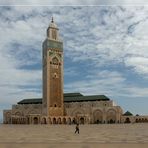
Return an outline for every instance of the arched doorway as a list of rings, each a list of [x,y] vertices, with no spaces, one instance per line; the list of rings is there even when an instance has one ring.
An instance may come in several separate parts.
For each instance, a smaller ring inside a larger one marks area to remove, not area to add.
[[[136,123],[138,123],[138,119],[136,119]]]
[[[46,119],[47,118],[42,118],[42,124],[47,124]]]
[[[125,123],[131,123],[130,119],[127,117],[125,121]]]
[[[68,118],[67,123],[70,124],[71,124],[71,118]]]
[[[94,119],[94,123],[97,124],[104,122],[103,121],[103,114],[101,110],[95,110],[93,114]]]
[[[53,124],[56,124],[56,118],[53,118]]]
[[[57,124],[62,124],[61,119],[62,118],[58,118],[57,122],[59,123]]]
[[[38,118],[36,117],[33,118],[33,123],[36,124],[38,124]]]
[[[63,124],[66,124],[66,118],[63,118]]]
[[[75,118],[73,118],[72,123],[72,124],[76,124],[77,123]]]
[[[107,111],[107,123],[108,123],[112,124],[116,122],[116,111],[113,109],[111,109]]]
[[[84,117],[81,117],[80,120],[80,124],[84,124]]]
[[[81,108],[77,108],[73,110],[72,116],[75,117],[73,124],[74,123],[79,123],[80,121],[79,120],[85,113],[85,112],[82,108],[80,109]]]

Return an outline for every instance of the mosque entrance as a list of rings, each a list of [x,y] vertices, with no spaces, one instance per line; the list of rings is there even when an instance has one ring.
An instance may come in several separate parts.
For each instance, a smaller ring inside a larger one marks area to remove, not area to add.
[[[96,112],[95,110],[93,114],[94,116],[94,122],[95,124],[99,124],[103,122],[103,114],[101,110],[96,110]]]
[[[131,123],[130,119],[128,118],[126,118],[125,123]]]
[[[47,118],[43,118],[42,120],[42,124],[47,124],[46,119]]]
[[[82,116],[80,119],[80,124],[84,124],[84,118]]]
[[[63,118],[63,124],[66,124],[66,118]]]
[[[53,124],[56,124],[56,118],[53,118]]]
[[[33,118],[33,123],[36,124],[38,124],[38,118],[36,117]]]
[[[112,124],[116,122],[116,111],[113,109],[109,109],[107,112],[107,123]]]

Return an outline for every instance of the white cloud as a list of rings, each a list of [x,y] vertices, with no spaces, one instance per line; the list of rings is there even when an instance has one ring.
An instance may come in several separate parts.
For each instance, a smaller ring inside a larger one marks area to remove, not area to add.
[[[129,57],[131,58],[127,58],[125,61],[126,66],[129,66],[134,68],[134,69],[137,73],[146,75],[147,79],[148,77],[147,78],[148,70],[148,58],[142,57]]]
[[[108,96],[113,99],[118,98],[118,99],[121,98],[123,99],[128,98],[137,98],[146,97],[147,99],[148,93],[148,88],[143,86],[135,86],[135,84],[129,83],[124,77],[124,73],[123,75],[120,73],[116,71],[110,71],[106,70],[99,72],[99,70],[94,70],[96,71],[92,71],[89,75],[86,76],[86,80],[81,80],[65,84],[65,91],[68,92],[81,92],[86,95],[103,94],[104,96],[104,94]]]
[[[5,15],[2,15],[1,18],[0,27],[0,34],[1,38],[0,43],[1,44],[0,49],[0,81],[1,81],[0,85],[1,99],[0,97],[1,102],[10,103],[14,102],[19,99],[27,97],[36,97],[41,96],[41,85],[40,87],[42,80],[41,75],[41,70],[39,69],[20,69],[20,67],[30,65],[30,66],[41,62],[41,44],[42,40],[41,40],[45,33],[42,32],[38,33],[38,30],[42,28],[42,24],[37,24],[41,19],[41,17],[31,16],[30,17],[28,15],[32,15],[32,8],[22,9],[18,9],[18,7],[13,7],[15,8],[10,8],[10,10],[5,10]],[[28,17],[25,21],[22,17],[21,18],[27,11],[28,13],[26,14]],[[5,9],[5,7],[1,7],[1,9]],[[44,23],[44,19],[43,17],[43,21]]]
[[[148,11],[147,7],[122,7],[124,8],[116,7],[107,7],[103,9],[99,7],[93,9],[101,14],[103,10],[103,15],[99,17],[96,14],[96,19],[98,19],[92,27],[91,22],[87,22],[85,19],[85,24],[89,25],[84,30],[84,26],[81,27],[81,21],[79,24],[79,31],[81,28],[81,32],[75,33],[75,38],[68,41],[67,44],[69,50],[66,54],[69,58],[72,51],[74,56],[71,56],[73,61],[77,62],[78,61],[90,61],[96,65],[97,67],[105,65],[119,64],[120,63],[124,64],[124,61],[133,57],[141,56],[146,58],[148,55],[148,49],[147,51],[148,46],[147,42],[148,38],[148,33],[146,28],[148,20]],[[144,64],[139,66],[144,69],[141,71],[141,75],[144,71],[144,75],[147,71],[147,65]],[[89,18],[90,16],[90,20],[94,20],[94,15],[88,16]],[[138,66],[133,63],[133,67]],[[81,39],[78,43],[77,39]],[[89,34],[88,37],[84,35]],[[100,24],[102,20],[103,24]],[[125,66],[129,66],[126,63]],[[135,71],[136,73],[139,72]]]
[[[122,89],[123,85],[123,84],[125,80],[122,75],[118,72],[114,71],[107,71],[109,70],[100,71],[97,69],[95,70],[90,72],[89,75],[86,75],[86,79],[85,80],[81,80],[70,83],[65,85],[65,91],[69,92],[73,90],[74,91],[79,92],[83,92],[85,94],[105,94],[111,96],[115,95],[115,93],[117,97],[119,94],[117,94],[118,90]],[[121,95],[123,95],[124,91]]]
[[[76,69],[77,68],[67,67],[69,68],[65,68],[64,71],[64,75],[65,77],[69,77],[78,76],[78,72],[79,73]]]
[[[41,69],[37,65],[37,70],[24,68],[26,66],[34,67],[34,65],[41,63],[42,42],[45,38],[46,34],[46,29],[50,21],[51,16],[53,15],[58,25],[64,41],[64,53],[67,60],[65,71],[65,79],[68,77],[73,79],[65,84],[65,91],[70,92],[78,91],[87,94],[104,94],[108,96],[125,97],[129,96],[132,97],[147,97],[147,85],[137,84],[140,83],[136,79],[131,82],[130,78],[131,71],[134,70],[135,74],[139,74],[139,77],[147,81],[146,76],[148,73],[147,65],[148,51],[148,46],[147,42],[148,36],[148,32],[146,28],[148,24],[148,8],[143,6],[137,7],[88,7],[21,7],[16,7],[0,7],[2,13],[0,16],[1,19],[0,24],[0,64],[0,82],[1,102],[14,102],[20,98],[35,97],[41,96]],[[127,73],[126,69],[130,70]]]

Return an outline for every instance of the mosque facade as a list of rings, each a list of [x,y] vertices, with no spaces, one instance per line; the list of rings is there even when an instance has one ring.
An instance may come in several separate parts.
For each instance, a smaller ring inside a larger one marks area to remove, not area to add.
[[[14,105],[12,105],[12,109],[6,110],[3,111],[3,123],[6,124],[73,124],[77,123],[84,124],[96,124],[127,123],[131,123],[148,122],[148,116],[141,116],[137,115],[135,116],[128,112],[124,113],[121,107],[114,104],[113,100],[104,95],[97,95],[85,96],[80,93],[64,93],[63,90],[63,43],[59,35],[59,29],[55,23],[53,18],[47,30],[47,34],[46,38],[43,43],[42,50],[42,54],[43,86],[43,98],[24,99],[18,102]]]

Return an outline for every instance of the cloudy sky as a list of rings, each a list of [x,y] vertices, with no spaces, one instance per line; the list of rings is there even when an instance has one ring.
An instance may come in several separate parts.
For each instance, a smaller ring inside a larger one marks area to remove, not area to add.
[[[84,95],[103,94],[107,96],[123,108],[124,111],[128,110],[135,114],[148,114],[148,42],[148,6],[127,6],[123,5],[121,6],[0,6],[0,87],[0,104],[1,118],[2,116],[2,110],[5,109],[10,108],[12,104],[15,104],[22,99],[29,98],[42,97],[42,43],[46,37],[46,30],[50,22],[52,15],[54,19],[60,30],[60,34],[64,43],[64,92],[82,92]]]
[[[123,1],[117,0],[22,0],[24,1],[20,0],[0,0],[0,4],[3,5],[141,5],[148,4],[147,0],[121,0]]]

